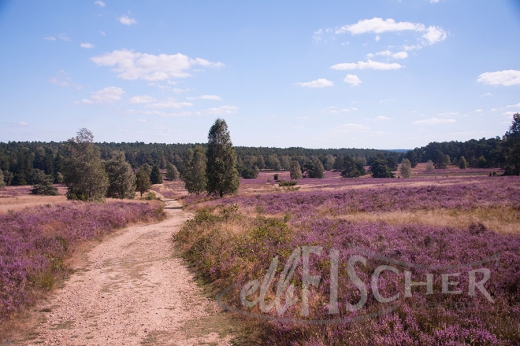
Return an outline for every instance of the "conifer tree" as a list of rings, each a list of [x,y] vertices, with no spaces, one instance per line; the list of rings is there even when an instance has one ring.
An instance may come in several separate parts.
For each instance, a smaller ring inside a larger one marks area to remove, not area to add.
[[[207,192],[210,194],[216,194],[222,197],[226,194],[233,194],[237,192],[240,183],[239,176],[236,166],[237,164],[237,159],[226,122],[222,119],[217,119],[214,124],[210,129],[208,136],[207,165],[206,171],[207,181]]]
[[[160,184],[162,183],[162,179],[160,171],[158,166],[156,165],[154,165],[151,171],[150,176],[150,180],[152,184]]]
[[[119,152],[110,160],[105,163],[105,169],[108,175],[109,185],[107,192],[107,197],[119,198],[122,199],[126,198],[133,199],[135,194],[136,182],[136,177],[130,165],[126,160],[123,152]]]
[[[184,169],[182,170],[181,179],[185,182],[185,187],[189,193],[193,193],[198,194],[206,191],[207,181],[206,173],[207,163],[207,159],[206,154],[203,147],[199,146],[195,146],[195,150],[189,149],[188,151],[187,158],[184,165]]]

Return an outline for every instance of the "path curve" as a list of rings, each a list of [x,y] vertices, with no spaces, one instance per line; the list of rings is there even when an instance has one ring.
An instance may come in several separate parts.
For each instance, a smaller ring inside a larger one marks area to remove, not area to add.
[[[62,288],[55,290],[39,310],[45,315],[44,321],[37,328],[38,339],[28,344],[77,345],[137,345],[142,344],[165,345],[197,345],[202,344],[229,345],[231,336],[222,336],[208,328],[193,332],[191,326],[197,326],[199,322],[217,313],[218,309],[215,303],[204,296],[181,259],[173,255],[172,234],[178,231],[183,222],[192,215],[184,212],[178,202],[169,199],[164,206],[169,218],[161,222],[145,225],[136,225],[114,232],[85,254],[85,261],[74,268],[75,272]]]

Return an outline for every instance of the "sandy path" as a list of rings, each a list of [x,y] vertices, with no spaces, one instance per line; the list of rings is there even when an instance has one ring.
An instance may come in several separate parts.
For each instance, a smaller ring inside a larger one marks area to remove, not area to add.
[[[228,345],[231,336],[221,337],[212,326],[219,325],[217,309],[214,303],[203,296],[192,275],[186,268],[181,259],[172,256],[173,250],[171,240],[172,235],[190,215],[182,210],[176,201],[168,201],[165,209],[169,215],[166,220],[155,224],[134,226],[115,232],[85,254],[83,262],[75,265],[75,272],[61,289],[56,290],[48,300],[41,304],[40,310],[44,317],[43,321],[37,328],[38,337],[27,344],[82,345],[137,345],[141,344],[174,345],[197,345],[201,344]]]

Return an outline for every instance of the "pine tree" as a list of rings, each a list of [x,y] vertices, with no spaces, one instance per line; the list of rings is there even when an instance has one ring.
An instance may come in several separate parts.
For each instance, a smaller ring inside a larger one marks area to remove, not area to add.
[[[520,175],[520,113],[513,114],[513,121],[508,131],[504,136],[503,146],[505,154],[506,161],[505,166],[505,175]]]
[[[64,147],[68,157],[64,160],[63,167],[64,182],[68,188],[67,199],[75,199],[87,201],[104,200],[108,186],[108,178],[101,160],[99,150],[93,145],[93,134],[88,130],[84,128],[78,132],[76,137],[68,140]]]
[[[141,168],[138,172],[136,176],[136,190],[140,193],[141,199],[143,194],[144,193],[150,189],[151,185],[150,178],[146,170],[146,169]]]
[[[374,178],[394,178],[394,176],[390,169],[387,165],[385,160],[380,159],[376,159],[372,164],[371,169],[373,179]]]
[[[358,168],[359,165],[357,163],[350,155],[346,155],[343,160],[343,164],[342,165],[343,169],[341,173],[341,176],[347,178],[351,178],[358,177],[362,175],[362,173]]]
[[[290,174],[290,178],[293,180],[297,180],[302,179],[302,175],[300,166],[298,162],[299,161],[292,161],[291,163]]]
[[[135,194],[135,189],[136,177],[129,163],[125,159],[123,152],[119,152],[110,160],[105,163],[105,169],[108,175],[109,185],[107,192],[107,197],[119,198],[122,199],[126,198],[133,199]]]
[[[158,166],[156,165],[154,165],[151,171],[150,176],[150,180],[152,184],[160,184],[162,183],[162,179],[160,171]]]
[[[188,151],[187,158],[184,165],[184,169],[182,170],[181,179],[185,182],[185,187],[189,193],[194,193],[198,194],[206,191],[207,181],[206,173],[207,165],[207,157],[203,147],[199,146],[195,146],[195,150],[189,149]]]
[[[226,194],[233,194],[237,192],[239,187],[240,181],[238,172],[236,168],[237,160],[235,150],[231,141],[230,136],[226,122],[222,119],[217,119],[214,124],[210,129],[208,136],[207,165],[206,171],[207,181],[207,190],[209,194],[217,194],[222,197]]]

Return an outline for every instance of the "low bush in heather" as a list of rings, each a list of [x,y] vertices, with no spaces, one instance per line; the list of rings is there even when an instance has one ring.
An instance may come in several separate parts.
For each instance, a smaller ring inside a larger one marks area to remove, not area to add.
[[[520,240],[518,236],[498,234],[478,224],[462,229],[411,224],[395,225],[365,222],[355,223],[339,218],[330,219],[313,213],[288,213],[282,218],[260,216],[254,217],[241,213],[238,204],[227,205],[198,211],[193,219],[188,221],[174,238],[184,255],[207,280],[224,291],[220,297],[229,309],[261,323],[266,343],[281,345],[375,345],[436,345],[445,344],[512,345],[520,343],[518,324],[520,316]],[[411,297],[406,292],[406,271],[414,283],[425,281],[424,286],[411,286]],[[378,292],[374,288],[375,271],[385,265],[395,269],[385,268],[376,279]],[[358,261],[351,269],[351,261],[356,255],[365,258],[365,263]],[[363,287],[366,299],[356,311],[348,308],[363,300]],[[431,273],[431,293],[425,282]],[[360,281],[353,281],[352,268]],[[289,206],[299,210],[296,202]]]
[[[131,223],[161,219],[165,216],[161,205],[156,204],[117,202],[101,204],[93,203],[76,203],[57,205],[48,205],[21,211],[0,216],[0,320],[7,318],[10,314],[34,302],[39,291],[51,288],[56,278],[66,274],[64,262],[78,243],[104,235],[115,229],[123,227]]]

